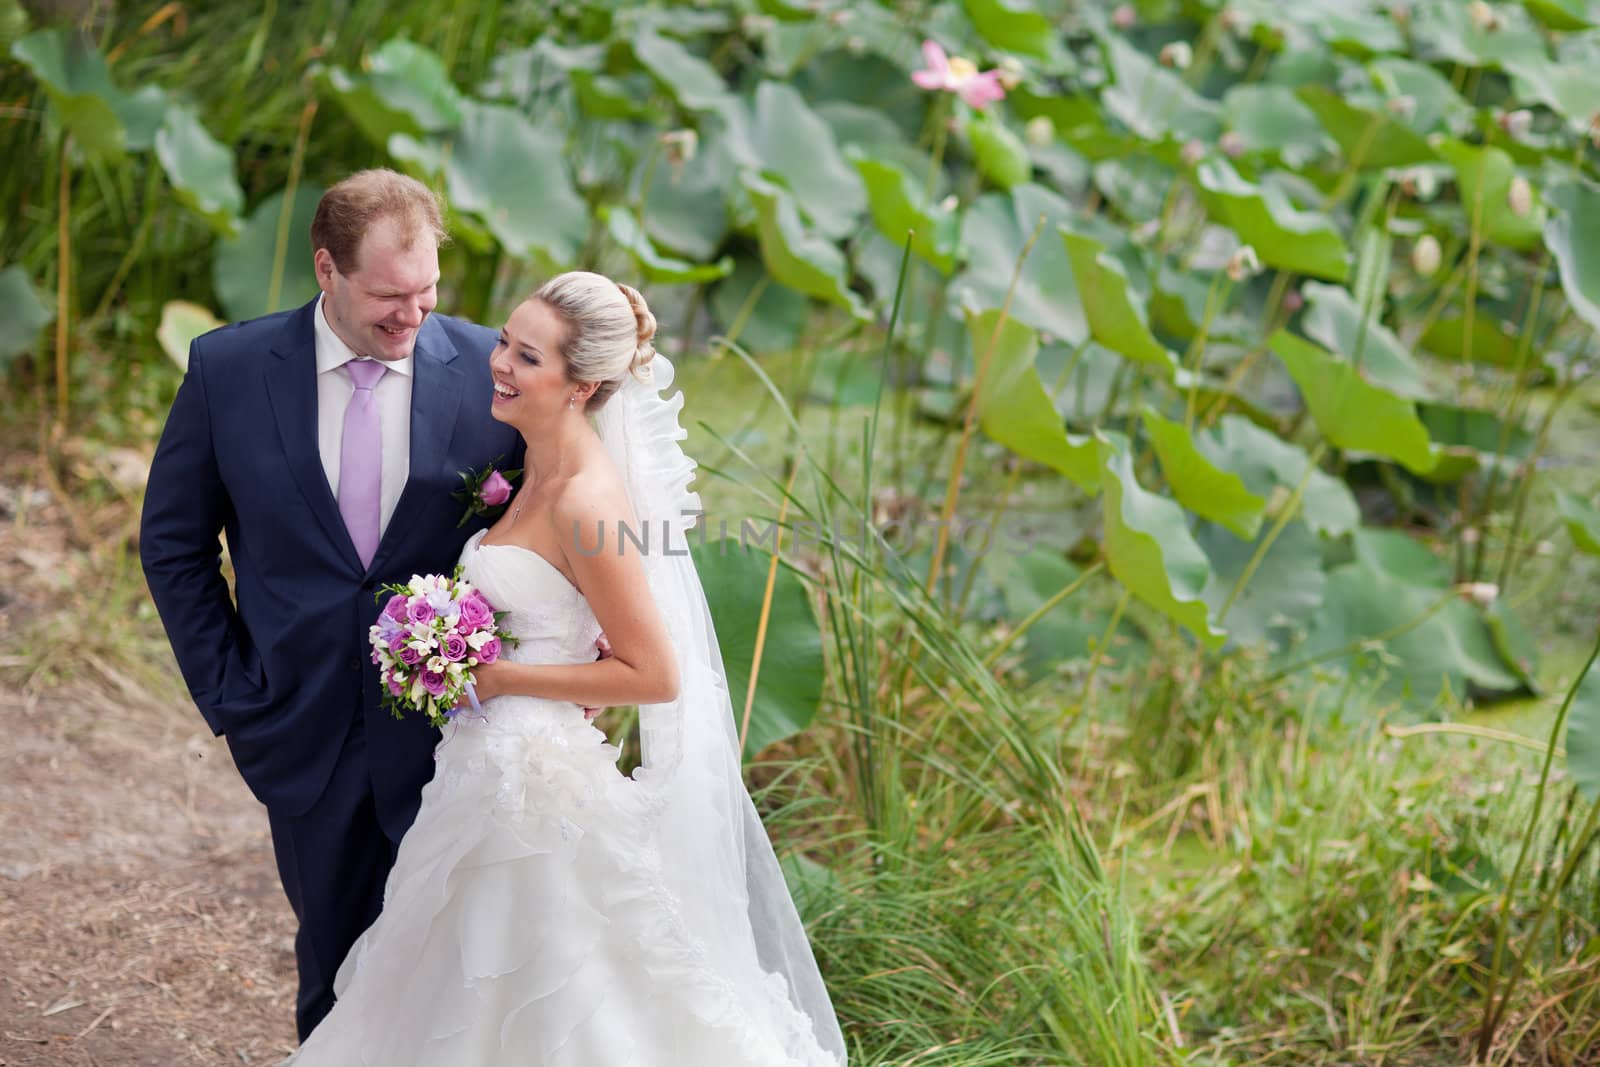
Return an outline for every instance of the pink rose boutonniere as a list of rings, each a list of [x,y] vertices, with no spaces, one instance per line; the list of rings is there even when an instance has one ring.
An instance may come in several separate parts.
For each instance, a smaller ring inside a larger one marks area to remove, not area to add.
[[[513,493],[513,481],[522,475],[522,469],[501,471],[497,466],[503,458],[503,455],[481,470],[458,472],[464,483],[463,489],[453,492],[452,497],[466,502],[467,506],[457,525],[461,527],[475,516],[482,516],[492,521],[500,515]]]

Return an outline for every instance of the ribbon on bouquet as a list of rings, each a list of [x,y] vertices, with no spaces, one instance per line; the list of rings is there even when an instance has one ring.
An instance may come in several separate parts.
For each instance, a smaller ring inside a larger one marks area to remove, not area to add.
[[[445,713],[452,723],[449,735],[435,748],[434,759],[438,759],[438,750],[442,748],[454,738],[460,719],[464,718],[475,721],[488,722],[488,717],[476,695],[474,684],[470,680],[465,683],[465,694],[472,710],[471,714],[458,705]]]

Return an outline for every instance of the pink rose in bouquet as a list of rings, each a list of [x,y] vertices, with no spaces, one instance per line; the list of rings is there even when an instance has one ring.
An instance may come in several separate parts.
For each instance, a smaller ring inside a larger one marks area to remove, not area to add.
[[[514,640],[498,629],[497,614],[484,595],[461,578],[459,567],[453,576],[414,576],[409,583],[384,586],[378,597],[390,594],[369,632],[373,660],[379,667],[383,703],[398,718],[409,712],[422,712],[434,726],[449,721],[468,697],[474,666],[494,662],[502,653],[502,642]]]

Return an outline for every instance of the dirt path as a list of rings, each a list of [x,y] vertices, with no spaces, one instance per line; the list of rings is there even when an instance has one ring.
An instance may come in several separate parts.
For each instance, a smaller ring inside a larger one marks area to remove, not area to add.
[[[264,813],[237,777],[223,744],[211,738],[190,708],[106,707],[102,695],[86,687],[26,701],[12,693],[0,698],[6,740],[0,774],[0,1063],[8,1067],[50,1064],[131,1067],[138,1065],[274,1063],[292,1047],[292,918],[275,879]]]
[[[168,659],[134,563],[125,555],[74,548],[69,522],[48,505],[19,522],[14,508],[1,507],[0,558],[0,1067],[147,1067],[192,1064],[274,1064],[293,1048],[293,920],[276,880],[264,812],[238,778],[223,742],[214,739],[178,689],[173,668],[159,666],[137,682],[117,662]],[[86,642],[56,678],[36,670],[39,646],[78,642],[66,622],[85,619],[116,628],[116,644]]]

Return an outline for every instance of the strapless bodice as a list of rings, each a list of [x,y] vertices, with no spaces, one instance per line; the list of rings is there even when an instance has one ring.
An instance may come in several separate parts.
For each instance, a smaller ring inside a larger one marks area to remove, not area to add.
[[[497,612],[507,613],[498,621],[501,629],[516,638],[516,645],[507,644],[502,658],[518,662],[549,664],[592,662],[596,656],[595,641],[601,631],[585,597],[553,564],[535,552],[513,544],[483,543],[486,531],[478,531],[464,546],[460,560],[464,579],[479,589]],[[571,703],[527,697],[499,697],[484,704],[488,721],[479,723],[494,734],[509,728],[518,733],[558,725],[563,729],[598,734],[584,721],[580,710]]]

